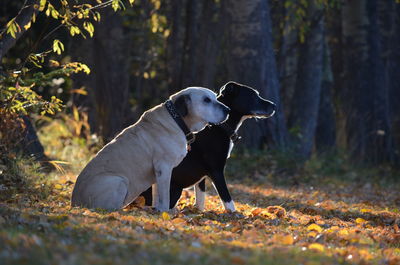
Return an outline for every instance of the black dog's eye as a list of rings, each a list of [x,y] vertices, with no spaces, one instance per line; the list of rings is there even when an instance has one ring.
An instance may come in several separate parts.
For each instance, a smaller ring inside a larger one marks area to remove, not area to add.
[[[205,103],[210,103],[211,101],[212,100],[208,97],[205,97],[204,100]]]

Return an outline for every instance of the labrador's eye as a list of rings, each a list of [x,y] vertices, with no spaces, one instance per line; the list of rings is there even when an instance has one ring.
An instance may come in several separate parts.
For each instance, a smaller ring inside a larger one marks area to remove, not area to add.
[[[204,100],[205,103],[210,103],[211,101],[212,100],[208,97],[205,97]]]

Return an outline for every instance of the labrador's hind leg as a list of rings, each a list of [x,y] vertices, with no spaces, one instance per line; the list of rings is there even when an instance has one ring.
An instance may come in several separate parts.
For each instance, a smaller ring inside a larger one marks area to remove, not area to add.
[[[100,208],[108,210],[116,210],[121,209],[124,205],[124,201],[127,195],[128,191],[128,181],[125,177],[117,176],[102,176],[97,179],[87,188],[88,202],[87,202],[90,208]]]

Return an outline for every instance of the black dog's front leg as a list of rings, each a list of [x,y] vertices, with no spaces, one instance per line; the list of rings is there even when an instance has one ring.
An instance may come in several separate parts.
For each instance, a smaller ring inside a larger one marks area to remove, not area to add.
[[[152,193],[152,186],[150,186],[147,190],[143,192],[140,196],[143,196],[145,200],[145,205],[148,206],[152,206],[152,200],[153,202]]]
[[[202,211],[204,210],[205,206],[205,178],[203,178],[200,182],[195,185],[195,197],[196,199],[195,204],[198,209]]]
[[[170,209],[173,209],[175,206],[180,197],[182,192],[182,188],[178,188],[174,186],[171,185],[170,192]],[[146,191],[141,194],[145,199],[145,205],[148,206],[152,206],[152,199],[153,201],[152,194],[152,187],[149,187]]]
[[[224,206],[225,210],[228,210],[233,212],[236,211],[235,206],[228,189],[227,186],[223,172],[215,172],[210,176],[219,195]]]
[[[170,193],[170,209],[173,209],[176,205],[181,196],[183,189],[179,187],[172,185],[171,184]]]

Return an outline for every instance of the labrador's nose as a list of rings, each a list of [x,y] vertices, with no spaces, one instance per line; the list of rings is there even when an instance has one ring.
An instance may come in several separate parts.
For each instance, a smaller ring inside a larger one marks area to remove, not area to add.
[[[224,115],[228,115],[230,111],[230,108],[225,105],[221,104],[221,105]]]

